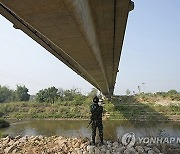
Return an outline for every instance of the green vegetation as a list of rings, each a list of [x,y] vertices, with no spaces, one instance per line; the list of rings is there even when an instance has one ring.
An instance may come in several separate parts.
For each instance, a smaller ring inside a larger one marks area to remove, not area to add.
[[[41,90],[37,93],[36,98],[37,101],[39,102],[43,102],[54,103],[57,99],[59,95],[58,94],[58,89],[54,87],[49,87],[51,88]]]
[[[151,121],[162,120],[176,120],[180,119],[180,93],[179,93],[174,90],[170,90],[172,91],[164,92],[158,92],[154,94],[148,93],[146,94],[142,93],[137,95],[125,96],[115,96],[111,102],[112,104],[110,109],[108,104],[108,110],[110,110],[110,119],[118,119],[139,120],[147,120]]]
[[[14,101],[29,101],[30,95],[28,94],[28,90],[25,86],[21,86],[17,85],[17,89],[16,90],[12,90],[5,86],[1,86],[0,84],[0,103],[2,103]]]
[[[0,111],[2,114],[4,118],[15,118],[19,119],[28,118],[88,118],[89,114],[89,103],[87,102],[82,102],[86,104],[82,105],[78,105],[81,104],[75,100],[73,101],[63,101],[57,102],[53,104],[49,103],[45,103],[29,102],[30,103],[24,102],[15,102],[3,104],[0,105]]]
[[[17,88],[14,93],[15,93],[15,100],[18,101],[29,101],[30,95],[28,94],[28,90],[25,86],[21,86],[17,85]]]
[[[7,136],[7,134],[6,134],[2,131],[0,131],[0,138],[3,138]]]
[[[8,126],[10,126],[9,122],[5,121],[4,119],[0,119],[0,128],[10,127]]]
[[[82,94],[76,89],[65,90],[52,87],[45,89],[40,90],[33,99],[28,100],[28,90],[25,86],[21,87],[17,86],[17,90],[14,91],[9,89],[6,87],[0,87],[0,98],[6,98],[1,100],[0,107],[0,117],[7,118],[14,118],[18,119],[29,118],[78,118],[89,119],[89,108],[92,102],[92,98],[96,95],[98,90],[94,89],[86,96]],[[130,95],[130,91],[127,89],[127,95],[121,96],[113,96],[112,100],[110,101],[105,100],[104,111],[104,119],[115,119],[142,120],[177,120],[180,116],[180,93],[174,90],[171,90],[167,92],[158,92],[154,94],[150,93],[145,94],[143,93],[136,95]],[[10,99],[12,98],[17,98],[15,99]],[[21,99],[16,99],[18,98],[23,98]]]
[[[0,103],[7,102],[9,102],[13,100],[14,94],[13,96],[13,91],[9,89],[7,88],[9,87],[3,86],[0,85]]]
[[[5,121],[4,119],[0,119],[0,128],[10,127],[8,126],[10,126],[9,122]],[[0,131],[0,138],[6,137],[7,135],[8,134],[4,134],[4,133],[1,129]]]

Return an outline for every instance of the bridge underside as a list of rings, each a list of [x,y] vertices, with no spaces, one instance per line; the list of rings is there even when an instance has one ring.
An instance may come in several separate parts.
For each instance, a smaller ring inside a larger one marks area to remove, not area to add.
[[[134,4],[129,0],[52,0],[11,0],[0,0],[0,13],[10,21],[13,23],[15,28],[20,29],[45,48],[56,57],[99,90],[106,96],[110,96],[113,94],[118,68],[127,21],[129,11],[133,10]]]

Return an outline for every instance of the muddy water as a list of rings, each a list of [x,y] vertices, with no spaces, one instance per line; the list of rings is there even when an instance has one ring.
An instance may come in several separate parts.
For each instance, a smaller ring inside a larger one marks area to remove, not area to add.
[[[72,136],[79,137],[91,137],[91,125],[88,129],[87,126],[89,122],[89,121],[83,120],[30,120],[26,121],[12,122],[10,127],[5,129],[4,128],[4,132],[10,135],[14,136],[19,135],[24,136],[26,135],[31,136],[40,135],[47,136],[58,135],[70,137]],[[175,137],[180,137],[180,122],[146,122],[124,121],[113,120],[109,121],[103,121],[104,127],[104,138],[107,139],[116,140],[116,139],[121,137],[122,135],[126,133],[131,132],[135,133],[135,135],[140,137],[151,136],[156,137],[154,136]]]

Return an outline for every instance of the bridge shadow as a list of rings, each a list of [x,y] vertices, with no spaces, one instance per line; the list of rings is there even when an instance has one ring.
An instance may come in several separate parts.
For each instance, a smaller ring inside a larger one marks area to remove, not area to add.
[[[111,113],[110,114],[110,118],[108,119],[119,120],[124,120],[131,124],[132,125],[133,125],[136,127],[155,127],[159,125],[160,124],[167,123],[169,120],[167,116],[162,113],[166,113],[164,112],[159,112],[154,109],[156,108],[155,104],[151,103],[142,103],[135,97],[137,96],[114,96],[111,102],[113,102],[112,103],[114,107],[114,111]]]
[[[132,124],[140,126],[146,124],[146,123],[149,125],[159,125],[159,123],[163,123],[168,121],[168,117],[161,112],[156,111],[155,108],[154,104],[150,103],[143,103],[139,102],[137,98],[134,96],[115,96],[112,100],[112,102],[114,106],[114,111],[111,116],[112,119],[117,119],[120,117],[123,119],[125,119],[132,123]]]
[[[112,112],[109,112],[110,116],[107,120],[104,121],[104,126],[105,128],[104,133],[106,137],[106,138],[111,139],[118,138],[122,136],[124,134],[128,132],[133,132],[137,134],[135,135],[142,136],[156,136],[162,132],[166,129],[168,121],[168,117],[163,114],[156,111],[153,105],[148,103],[149,104],[142,103],[137,100],[135,96],[116,96],[111,100],[113,108]],[[111,131],[106,131],[109,130]]]

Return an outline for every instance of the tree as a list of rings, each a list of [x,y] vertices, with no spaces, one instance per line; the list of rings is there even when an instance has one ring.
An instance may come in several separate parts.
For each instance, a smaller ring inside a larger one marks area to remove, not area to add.
[[[67,90],[64,91],[63,100],[68,101],[72,101],[82,95],[78,90],[79,89],[74,88],[73,89]]]
[[[98,92],[99,91],[95,88],[92,88],[91,92],[88,94],[90,97],[94,97],[97,96]]]
[[[17,85],[17,89],[15,91],[15,97],[17,101],[29,101],[30,95],[28,93],[29,90],[24,86]]]
[[[51,87],[47,89],[47,100],[46,98],[47,102],[54,103],[56,99],[57,99],[59,95],[58,94],[58,89],[54,87]]]
[[[54,103],[55,101],[59,96],[58,89],[54,87],[49,87],[48,89],[44,89],[39,91],[36,95],[36,100],[39,102],[45,102]]]
[[[11,90],[7,87],[5,86],[1,86],[0,84],[0,103],[12,101],[13,99],[13,90]]]
[[[64,93],[63,100],[68,101],[72,101],[73,99],[73,95],[71,90],[65,90]]]
[[[179,93],[175,90],[169,90],[167,93],[171,95],[176,94],[177,94]]]
[[[39,91],[36,95],[36,100],[41,103],[46,101],[47,96],[46,95],[46,91],[42,89],[43,90],[39,90]]]
[[[61,88],[58,89],[58,94],[61,101],[63,100],[64,94],[64,90]]]

